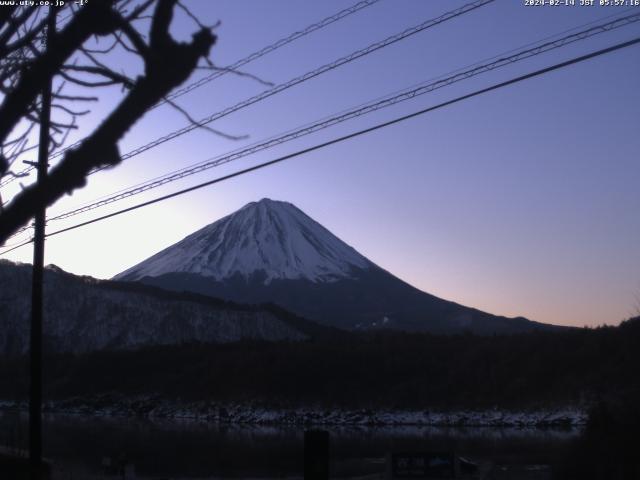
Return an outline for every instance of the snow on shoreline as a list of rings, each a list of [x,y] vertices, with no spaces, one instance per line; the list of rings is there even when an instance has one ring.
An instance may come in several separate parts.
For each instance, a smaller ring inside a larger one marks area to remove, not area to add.
[[[587,415],[584,409],[573,407],[520,411],[490,410],[466,410],[456,411],[368,409],[329,409],[317,407],[278,408],[236,403],[197,402],[180,404],[150,397],[142,397],[115,400],[108,397],[95,397],[51,402],[45,402],[44,413],[76,414],[92,416],[116,416],[167,419],[194,419],[223,424],[274,425],[342,425],[381,426],[409,425],[424,426],[495,427],[536,427],[540,428],[559,427],[580,427],[586,425]],[[28,402],[0,401],[0,411],[28,411]]]

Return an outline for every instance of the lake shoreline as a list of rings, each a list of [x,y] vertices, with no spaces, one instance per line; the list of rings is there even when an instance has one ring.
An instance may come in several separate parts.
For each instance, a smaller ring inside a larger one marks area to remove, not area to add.
[[[335,426],[343,425],[364,426],[405,426],[466,427],[581,428],[587,421],[586,409],[577,407],[563,407],[521,410],[507,410],[497,409],[442,411],[438,410],[370,409],[327,408],[310,406],[288,407],[270,407],[245,403],[199,402],[180,403],[151,397],[138,397],[116,400],[109,397],[79,398],[44,402],[43,414],[66,414],[101,417],[120,417],[162,419],[189,419],[221,424]],[[28,412],[28,403],[24,401],[12,401],[0,400],[0,410]]]

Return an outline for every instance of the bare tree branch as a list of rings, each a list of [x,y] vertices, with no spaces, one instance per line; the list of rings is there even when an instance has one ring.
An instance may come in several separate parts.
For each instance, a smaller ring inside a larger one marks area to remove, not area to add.
[[[63,30],[57,34],[55,51],[47,49],[31,62],[30,68],[21,74],[17,84],[0,106],[0,143],[4,141],[17,122],[25,118],[37,123],[34,110],[42,79],[56,75],[83,86],[92,87],[121,83],[129,87],[123,99],[95,130],[75,148],[67,150],[60,161],[43,181],[26,188],[12,200],[0,215],[0,244],[29,222],[37,208],[50,205],[62,196],[85,185],[87,175],[95,169],[115,166],[122,161],[116,144],[134,124],[152,107],[188,78],[197,67],[200,60],[207,58],[216,38],[210,29],[202,28],[194,33],[190,42],[185,43],[174,41],[169,32],[177,0],[146,0],[128,16],[123,16],[123,10],[112,9],[108,0],[94,0],[76,13]],[[84,45],[93,34],[102,37],[112,35],[119,43],[124,41],[118,36],[121,32],[125,34],[144,63],[144,74],[134,79],[118,73],[91,58],[94,52],[84,49]],[[71,122],[52,121],[54,149],[60,146],[70,129],[77,128],[75,118],[82,113],[56,102],[56,108],[71,116]],[[137,18],[155,2],[156,6],[152,17],[148,45],[143,36],[130,25],[131,18]],[[59,91],[52,97],[56,100],[74,100],[93,101],[95,97],[63,95]],[[69,61],[74,53],[84,54],[92,65],[80,65]],[[106,78],[106,81],[77,79],[70,72]],[[193,120],[187,112],[177,107],[188,119]],[[120,7],[131,2],[120,2]]]
[[[64,29],[56,35],[56,48],[48,48],[44,54],[32,62],[31,67],[21,75],[18,83],[10,95],[6,97],[0,106],[0,143],[4,141],[16,124],[20,121],[27,106],[33,102],[39,93],[43,79],[51,78],[58,72],[63,64],[74,52],[81,45],[93,34],[106,34],[118,27],[115,22],[115,13],[110,7],[111,2],[107,0],[95,0],[79,10],[79,11]]]
[[[220,131],[198,121],[193,118],[186,110],[181,107],[176,103],[164,96],[164,101],[166,101],[169,105],[175,109],[180,113],[193,125],[208,131],[213,134],[231,140],[240,140],[248,138],[248,135],[235,136]]]

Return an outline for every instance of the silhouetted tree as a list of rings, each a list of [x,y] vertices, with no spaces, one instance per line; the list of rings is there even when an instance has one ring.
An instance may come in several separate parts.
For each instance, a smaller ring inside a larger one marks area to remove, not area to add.
[[[86,95],[83,89],[121,85],[123,93],[122,99],[90,134],[71,148],[66,149],[46,180],[23,189],[3,210],[0,205],[0,245],[29,222],[39,208],[50,205],[64,195],[85,185],[87,175],[94,169],[117,166],[121,161],[117,142],[149,110],[189,77],[203,60],[209,63],[202,68],[214,68],[208,59],[209,52],[216,39],[211,27],[203,26],[190,11],[176,0],[92,0],[79,7],[72,2],[60,12],[35,6],[7,6],[0,8],[0,92],[2,96],[0,107],[0,177],[21,174],[14,167],[25,154],[38,146],[34,142],[34,133],[41,105],[40,95],[46,82],[53,81],[53,114],[50,132],[51,151],[62,149],[69,132],[77,127],[77,118],[88,112],[77,105],[98,101],[96,95]],[[176,7],[181,8],[199,26],[188,43],[176,41],[169,32]],[[108,64],[115,58],[122,65],[122,55],[133,55],[139,60],[140,68],[135,77],[120,72]],[[54,35],[45,36],[48,14],[60,16]]]

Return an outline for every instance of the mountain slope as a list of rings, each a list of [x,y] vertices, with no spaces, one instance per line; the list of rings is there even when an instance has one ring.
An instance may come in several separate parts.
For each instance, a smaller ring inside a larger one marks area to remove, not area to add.
[[[304,279],[316,282],[331,281],[348,276],[353,268],[375,268],[372,263],[291,204],[264,199],[259,202],[252,202],[236,212],[198,231],[141,263],[117,275],[114,279],[139,279],[147,276],[154,277],[173,272],[197,274],[219,281],[238,275],[246,279],[261,271],[265,284],[277,279]]]
[[[115,277],[119,280],[136,281],[178,291],[191,291],[245,303],[273,302],[301,316],[323,324],[346,329],[392,328],[401,330],[446,333],[469,331],[482,334],[523,332],[551,327],[521,318],[512,319],[493,315],[430,295],[407,284],[367,259],[290,203],[264,199],[249,204],[232,214],[202,229]]]
[[[152,287],[127,283],[97,280],[89,277],[80,277],[64,272],[56,267],[46,267],[45,272],[44,297],[44,326],[45,348],[49,351],[78,353],[99,350],[129,349],[152,345],[171,345],[196,342],[207,343],[223,343],[245,339],[268,340],[298,340],[327,333],[326,329],[299,318],[277,307],[240,305],[193,294],[182,294],[163,291]],[[0,261],[0,353],[24,354],[28,347],[31,280],[31,266]]]

